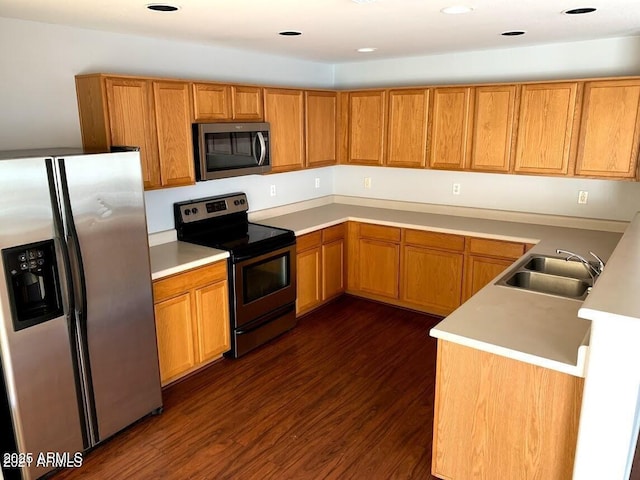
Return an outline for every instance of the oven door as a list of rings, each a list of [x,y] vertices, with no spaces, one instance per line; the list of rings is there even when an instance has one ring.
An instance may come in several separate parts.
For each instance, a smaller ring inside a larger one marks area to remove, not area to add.
[[[287,247],[239,262],[234,265],[235,315],[235,328],[241,327],[281,307],[295,302],[296,296],[296,276],[295,245]]]

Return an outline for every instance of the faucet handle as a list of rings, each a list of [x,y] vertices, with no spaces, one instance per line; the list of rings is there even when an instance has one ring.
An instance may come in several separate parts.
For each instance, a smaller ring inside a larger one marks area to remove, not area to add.
[[[605,262],[597,255],[594,252],[590,251],[589,253],[598,261],[599,274],[601,274],[605,266]]]

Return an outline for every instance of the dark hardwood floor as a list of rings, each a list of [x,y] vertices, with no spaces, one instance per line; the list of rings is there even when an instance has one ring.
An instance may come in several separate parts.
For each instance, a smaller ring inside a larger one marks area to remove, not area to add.
[[[343,297],[300,320],[297,328],[278,339],[238,360],[223,359],[164,391],[164,414],[154,417],[148,417],[87,454],[82,467],[59,472],[54,479],[151,478],[180,479],[433,479],[430,475],[436,342],[427,334],[438,318],[350,297]]]

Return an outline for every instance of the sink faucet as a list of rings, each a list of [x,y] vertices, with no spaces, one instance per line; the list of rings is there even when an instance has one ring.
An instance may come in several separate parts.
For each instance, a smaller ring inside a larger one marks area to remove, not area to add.
[[[566,255],[568,256],[564,259],[568,261],[574,258],[582,262],[591,277],[594,285],[596,279],[603,271],[605,264],[603,260],[599,256],[594,253],[590,251],[589,253],[597,260],[597,266],[587,260],[583,257],[573,252],[561,249],[557,249],[555,253]]]

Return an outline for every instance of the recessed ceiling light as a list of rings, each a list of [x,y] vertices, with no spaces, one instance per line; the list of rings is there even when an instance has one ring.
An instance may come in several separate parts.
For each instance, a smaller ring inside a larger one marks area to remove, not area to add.
[[[459,5],[454,5],[456,6],[452,6],[441,9],[441,13],[448,14],[464,14],[473,11],[473,8],[467,6]]]
[[[357,51],[361,53],[368,53],[373,52],[377,50],[377,48],[371,47],[364,47],[362,48],[358,48]]]
[[[173,12],[179,10],[180,7],[172,5],[166,4],[147,4],[146,8],[153,11],[164,12]]]
[[[302,35],[302,32],[301,31],[289,30],[285,30],[287,31],[282,31],[278,32],[279,35],[286,36],[297,36]]]
[[[576,15],[590,13],[596,11],[596,8],[588,7],[584,7],[582,8],[577,8],[566,10],[561,13],[571,15]]]
[[[523,35],[527,32],[526,31],[520,30],[513,30],[511,31],[505,31],[500,34],[503,36],[518,36]]]

